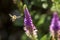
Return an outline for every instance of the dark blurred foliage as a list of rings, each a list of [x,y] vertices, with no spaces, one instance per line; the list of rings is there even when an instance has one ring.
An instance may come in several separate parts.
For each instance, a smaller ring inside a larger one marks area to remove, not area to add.
[[[31,14],[33,22],[38,30],[38,39],[41,40],[45,40],[43,39],[48,40],[49,40],[49,26],[51,21],[52,15],[51,7],[53,10],[52,6],[53,8],[53,4],[52,0],[0,0],[0,40],[30,40],[26,35],[23,29],[24,26],[23,21],[24,16],[23,11],[23,5],[26,4]],[[19,16],[21,16],[21,18],[17,19],[14,21],[12,21],[11,16],[10,18],[9,14]]]

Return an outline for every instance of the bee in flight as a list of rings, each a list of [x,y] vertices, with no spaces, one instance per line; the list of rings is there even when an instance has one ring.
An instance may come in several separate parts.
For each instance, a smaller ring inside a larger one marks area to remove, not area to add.
[[[9,14],[9,16],[10,16],[12,21],[14,21],[19,18],[21,18],[21,16],[18,16]]]

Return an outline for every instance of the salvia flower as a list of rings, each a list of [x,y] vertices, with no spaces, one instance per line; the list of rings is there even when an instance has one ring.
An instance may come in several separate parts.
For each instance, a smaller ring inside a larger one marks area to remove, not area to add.
[[[32,19],[30,14],[26,5],[25,4],[23,8],[24,10],[24,27],[25,25],[24,29],[27,36],[34,40],[37,40],[34,38],[37,38],[37,30],[32,21]]]
[[[52,37],[52,40],[54,40],[58,38],[58,33],[59,35],[58,30],[60,33],[59,29],[60,31],[60,25],[59,18],[56,11],[55,13],[54,11],[53,16],[50,27],[50,33]]]

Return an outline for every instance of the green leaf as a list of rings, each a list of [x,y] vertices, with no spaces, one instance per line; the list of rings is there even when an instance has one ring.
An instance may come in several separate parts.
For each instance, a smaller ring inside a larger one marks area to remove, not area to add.
[[[49,34],[45,35],[39,40],[50,40],[50,38]]]
[[[45,35],[39,40],[47,40],[47,35]]]
[[[27,40],[27,37],[24,33],[21,38],[21,40]]]
[[[37,26],[38,26],[44,23],[44,22],[46,15],[44,14],[43,16],[42,14],[37,24]]]

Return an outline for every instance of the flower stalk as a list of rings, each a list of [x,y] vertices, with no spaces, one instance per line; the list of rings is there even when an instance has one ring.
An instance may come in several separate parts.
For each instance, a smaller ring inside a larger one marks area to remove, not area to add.
[[[24,10],[24,28],[26,35],[30,38],[32,39],[30,40],[37,40],[37,30],[34,24],[33,23],[31,16],[26,5],[25,4],[23,8]]]

